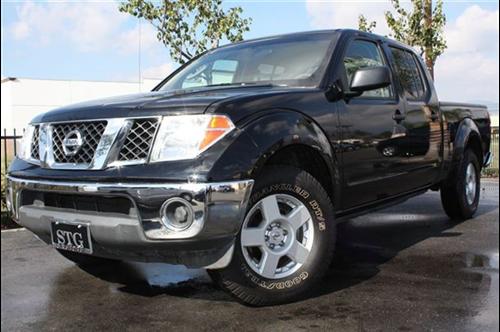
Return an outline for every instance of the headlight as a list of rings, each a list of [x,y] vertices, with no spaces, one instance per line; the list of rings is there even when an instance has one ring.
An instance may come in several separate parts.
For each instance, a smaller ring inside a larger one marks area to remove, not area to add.
[[[34,126],[30,125],[29,124],[25,131],[18,151],[18,155],[17,156],[21,159],[25,160],[29,160],[32,159],[31,154],[31,146],[33,135],[35,128]]]
[[[150,161],[152,162],[194,159],[234,129],[234,125],[226,116],[218,115],[185,115],[183,116],[167,116],[163,117],[152,151]]]

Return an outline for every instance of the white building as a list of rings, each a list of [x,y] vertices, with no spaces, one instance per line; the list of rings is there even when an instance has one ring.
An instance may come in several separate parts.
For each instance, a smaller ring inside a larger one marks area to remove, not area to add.
[[[83,101],[127,94],[150,91],[162,79],[144,79],[140,82],[83,81],[63,80],[54,80],[23,78],[2,78],[1,83],[1,130],[6,129],[8,134],[12,134],[14,127],[19,133],[26,126],[28,122],[38,114],[63,106]]]
[[[14,128],[20,133],[30,120],[38,114],[63,106],[83,101],[133,93],[150,91],[162,79],[145,79],[141,82],[84,81],[68,80],[54,80],[23,78],[2,78],[1,83],[1,129],[3,135],[3,128],[7,129],[7,133],[11,135]],[[498,110],[489,110],[492,111],[492,122],[494,126],[498,126]]]

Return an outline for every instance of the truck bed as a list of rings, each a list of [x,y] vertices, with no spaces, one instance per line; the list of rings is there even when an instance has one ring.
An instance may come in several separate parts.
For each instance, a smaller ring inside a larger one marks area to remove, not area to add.
[[[462,120],[466,118],[472,119],[477,126],[482,137],[483,146],[483,150],[485,153],[490,150],[491,138],[491,122],[490,115],[486,106],[478,104],[459,103],[453,102],[440,102],[440,108],[445,118],[446,127],[448,130],[449,138],[453,143],[455,135]]]
[[[489,113],[485,105],[464,103],[450,102],[440,102],[440,107],[443,113],[447,116],[446,119],[450,122],[454,122],[453,119],[459,120],[465,118],[470,118],[474,120],[488,120],[489,123]]]

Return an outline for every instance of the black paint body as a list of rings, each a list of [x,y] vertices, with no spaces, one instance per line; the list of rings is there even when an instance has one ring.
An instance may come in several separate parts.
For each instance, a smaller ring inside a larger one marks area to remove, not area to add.
[[[320,85],[314,88],[300,88],[257,86],[223,87],[202,88],[198,90],[168,92],[158,91],[73,105],[44,114],[34,119],[33,123],[138,116],[211,113],[226,114],[238,128],[195,160],[125,166],[96,171],[58,170],[41,168],[18,159],[13,162],[9,171],[12,176],[24,178],[110,182],[119,181],[184,182],[196,175],[199,181],[220,181],[255,178],[270,158],[286,147],[300,145],[309,149],[323,158],[327,167],[337,216],[351,215],[423,192],[446,178],[451,167],[472,139],[476,141],[484,157],[490,148],[490,118],[485,107],[478,105],[440,103],[430,77],[423,63],[419,64],[427,79],[425,101],[414,102],[406,100],[394,71],[389,45],[407,50],[406,46],[382,37],[351,30],[309,32],[304,34],[330,34],[334,45],[330,57],[330,63]],[[395,96],[393,100],[362,98],[331,98],[332,86],[341,91],[348,89],[341,64],[346,47],[355,39],[374,41],[379,45],[391,70]],[[403,137],[394,137],[395,126],[407,134]],[[301,34],[276,37],[292,39]],[[394,120],[394,114],[402,115],[403,120]]]

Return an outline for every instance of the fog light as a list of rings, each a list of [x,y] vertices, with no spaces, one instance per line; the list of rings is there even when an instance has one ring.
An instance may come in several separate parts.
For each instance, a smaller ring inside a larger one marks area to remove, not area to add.
[[[194,220],[194,212],[189,202],[182,198],[173,198],[166,201],[162,206],[160,211],[161,219],[162,223],[169,229],[175,231],[181,231],[185,230],[191,226]]]

